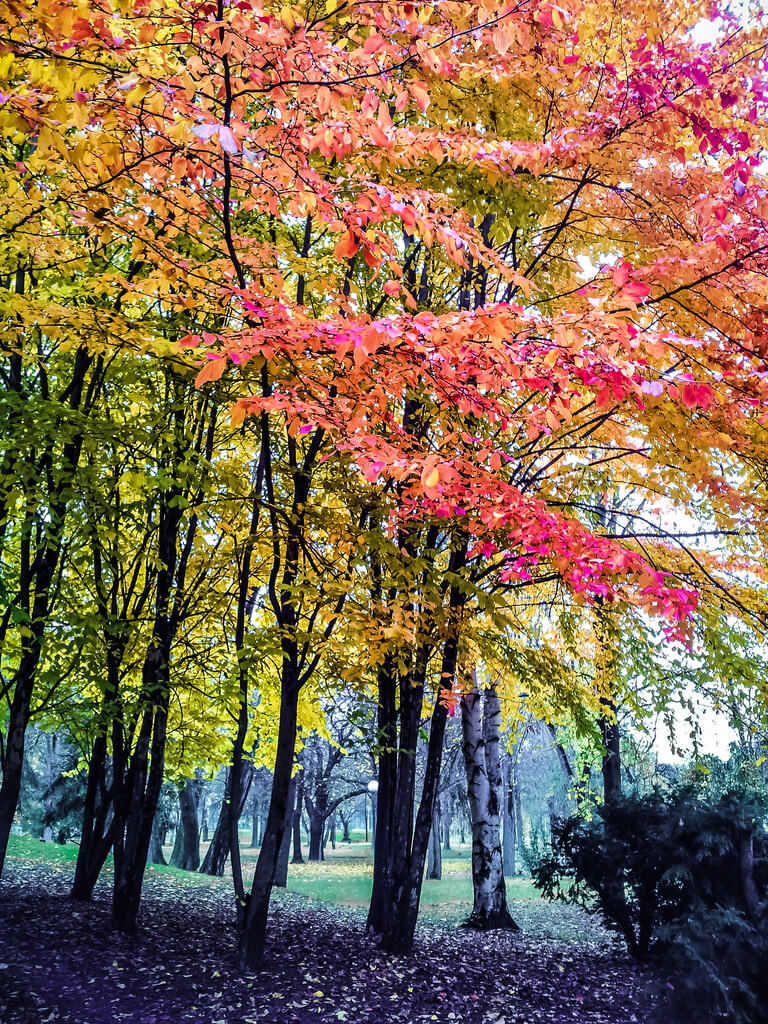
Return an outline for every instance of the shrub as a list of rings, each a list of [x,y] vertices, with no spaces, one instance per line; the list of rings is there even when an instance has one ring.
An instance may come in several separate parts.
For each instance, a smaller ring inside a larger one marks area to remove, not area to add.
[[[768,892],[768,845],[761,802],[742,793],[728,792],[707,803],[691,787],[671,792],[625,797],[595,810],[592,821],[575,815],[555,823],[552,850],[531,864],[533,880],[546,897],[580,903],[592,912],[599,912],[607,926],[621,933],[632,956],[654,953],[663,969],[664,1013],[658,1021],[731,1021],[735,1024],[757,1024],[768,1019],[768,973],[765,969],[768,940],[765,897]]]

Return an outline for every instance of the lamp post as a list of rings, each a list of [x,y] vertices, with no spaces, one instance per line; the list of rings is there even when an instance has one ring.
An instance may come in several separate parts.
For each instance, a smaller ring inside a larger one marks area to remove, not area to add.
[[[374,859],[375,855],[376,832],[377,816],[377,794],[379,786],[378,780],[372,778],[367,785],[367,789],[372,801],[372,819],[371,838],[372,860]]]

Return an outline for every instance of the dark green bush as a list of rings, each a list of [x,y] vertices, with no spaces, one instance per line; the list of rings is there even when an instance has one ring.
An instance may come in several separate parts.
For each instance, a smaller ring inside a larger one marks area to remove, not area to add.
[[[632,956],[654,955],[663,975],[664,1010],[658,1022],[684,1021],[702,1023],[722,1020],[740,1024],[768,1023],[768,935],[764,911],[768,884],[768,851],[762,802],[743,793],[727,792],[708,802],[699,798],[692,786],[671,792],[625,797],[594,810],[591,821],[575,815],[554,824],[552,850],[531,864],[533,880],[546,897],[576,902],[601,915],[606,925],[622,935]]]
[[[728,1022],[732,1024],[766,1024],[768,1020],[768,924],[761,913],[756,921],[750,921],[745,912],[734,907],[701,906],[667,935],[658,990],[658,1006],[652,1024]]]

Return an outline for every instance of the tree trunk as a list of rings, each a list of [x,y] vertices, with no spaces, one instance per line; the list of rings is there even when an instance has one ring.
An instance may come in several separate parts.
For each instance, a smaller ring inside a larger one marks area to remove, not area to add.
[[[322,860],[322,852],[324,826],[325,822],[321,815],[315,811],[308,812],[309,822],[309,843],[308,862],[318,862]]]
[[[196,791],[197,785],[192,779],[186,779],[179,787],[179,818],[174,845],[170,861],[171,866],[188,871],[196,871],[200,864],[198,824],[197,811],[198,795]]]
[[[620,732],[613,702],[605,702],[609,714],[599,720],[603,744],[605,750],[602,760],[602,766],[604,797],[604,802],[609,803],[620,797],[622,792],[621,773]]]
[[[500,704],[494,685],[486,689],[484,700],[476,682],[472,690],[461,699],[463,746],[473,838],[472,865],[474,900],[472,912],[465,925],[484,930],[505,928],[516,929],[507,907],[500,833],[500,819],[502,792],[502,780],[499,759]]]
[[[83,436],[77,433],[64,443],[57,461],[54,446],[58,444],[57,432],[52,430],[50,446],[46,446],[45,459],[50,469],[58,461],[52,476],[56,481],[55,492],[47,496],[47,507],[40,509],[35,530],[31,516],[27,516],[21,526],[21,550],[25,553],[19,579],[20,606],[29,623],[20,639],[20,660],[6,693],[13,693],[8,714],[8,724],[2,751],[2,781],[0,785],[0,877],[3,870],[8,842],[19,799],[24,759],[25,740],[37,672],[42,654],[44,634],[52,611],[54,581],[58,572],[68,512],[74,491],[73,483],[81,456]],[[75,354],[71,379],[67,389],[69,410],[88,416],[99,392],[94,380],[99,373],[103,362],[99,359],[88,389],[84,387],[88,370],[94,357],[82,346]],[[10,388],[22,393],[22,354],[11,355]],[[18,271],[16,277],[17,293],[24,294],[25,271]]]
[[[229,793],[231,782],[231,774],[228,768],[225,786],[225,793],[220,809],[219,816],[214,834],[199,871],[210,876],[223,877],[230,850],[230,813],[231,801]],[[253,773],[253,766],[250,761],[243,764],[241,776],[241,786],[237,808],[238,816],[238,821],[243,812],[249,791]]]
[[[112,925],[121,932],[132,933],[136,928],[142,885],[163,778],[171,682],[170,677],[171,652],[179,623],[179,608],[177,602],[184,578],[198,523],[197,516],[191,516],[185,537],[181,538],[181,525],[184,514],[182,485],[175,482],[162,495],[158,512],[156,585],[151,640],[145,654],[141,679],[139,731],[123,785],[115,797],[114,881],[112,907]],[[178,466],[182,450],[186,456],[184,403],[179,399],[173,408],[174,444],[160,461],[161,467],[170,473]],[[212,418],[210,436],[212,445]]]
[[[283,642],[283,669],[281,675],[280,712],[272,790],[267,820],[251,889],[244,912],[238,944],[238,965],[243,970],[255,970],[260,966],[264,950],[270,897],[281,846],[288,819],[297,728],[299,691],[298,654],[295,641],[286,638]]]
[[[397,709],[396,705],[397,687],[394,657],[388,653],[378,671],[378,732],[380,739],[378,763],[378,818],[373,850],[373,884],[366,929],[373,934],[382,934],[388,916],[393,884],[392,873],[392,861],[394,850],[394,824],[398,774],[397,733]],[[367,819],[367,799],[363,804]]]
[[[600,688],[600,703],[604,711],[599,723],[604,751],[602,759],[604,802],[608,804],[621,797],[621,766],[620,733],[616,712],[614,681],[616,655],[615,650],[617,639],[612,632],[612,624],[606,613],[602,600],[598,598],[595,607],[596,616],[594,629],[596,644],[596,682]],[[607,521],[603,511],[603,522]]]
[[[100,715],[99,729],[95,740],[89,765],[80,839],[73,883],[70,895],[75,900],[90,900],[95,886],[113,843],[113,796],[118,780],[122,781],[123,771],[122,744],[114,739],[114,732],[122,729],[121,722],[115,722],[113,733],[112,784],[108,786],[107,771],[107,710],[117,698],[117,674],[118,666],[107,651],[107,668],[108,686],[105,692],[104,707]]]
[[[442,876],[442,861],[440,827],[441,823],[440,806],[439,798],[436,802],[430,834],[427,865],[427,879],[434,880],[440,880]]]
[[[449,590],[448,610],[451,629],[443,644],[437,698],[432,714],[423,783],[418,810],[413,824],[416,774],[413,752],[416,748],[420,723],[424,683],[429,652],[426,647],[421,649],[415,663],[417,668],[415,687],[407,677],[400,692],[401,709],[405,701],[407,716],[402,719],[408,728],[401,728],[398,768],[398,794],[395,804],[393,841],[388,870],[392,886],[392,896],[382,935],[382,948],[391,953],[402,955],[411,953],[418,914],[428,845],[439,785],[443,746],[448,710],[446,700],[452,688],[456,671],[461,617],[464,601],[463,591],[454,583]],[[467,547],[465,538],[460,536],[452,550],[448,566],[449,573],[459,574],[464,565]]]
[[[146,658],[144,684],[152,700],[144,712],[138,741],[131,761],[129,790],[116,808],[115,849],[115,866],[112,908],[112,926],[125,934],[133,933],[136,929],[142,886],[163,778],[164,758],[169,694],[168,675],[169,650],[153,644]]]
[[[166,862],[162,847],[161,831],[159,817],[155,814],[152,824],[148,853],[148,862],[152,864],[166,865]]]
[[[301,844],[301,821],[303,801],[303,793],[304,775],[302,770],[299,776],[296,785],[295,807],[294,807],[292,827],[293,837],[293,850],[292,863],[297,864],[303,864],[304,860],[302,855]]]
[[[274,876],[274,886],[285,888],[287,884],[288,871],[292,834],[292,828],[288,825],[294,821],[296,800],[297,780],[293,778],[290,784],[286,815],[286,826],[284,830]]]
[[[516,872],[516,854],[517,840],[515,800],[515,792],[517,784],[517,764],[512,762],[512,758],[508,754],[504,759],[503,817],[503,837],[502,842],[503,864],[503,870],[505,877],[513,877]]]

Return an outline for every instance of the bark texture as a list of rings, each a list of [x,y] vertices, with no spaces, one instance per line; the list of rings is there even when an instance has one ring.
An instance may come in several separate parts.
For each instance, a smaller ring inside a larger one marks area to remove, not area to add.
[[[197,782],[187,778],[179,787],[179,818],[174,845],[170,861],[171,866],[188,871],[196,871],[200,864],[198,820],[198,806],[199,788]]]
[[[499,755],[500,737],[500,705],[495,686],[490,686],[483,696],[476,682],[473,688],[461,700],[463,745],[473,838],[472,869],[474,897],[472,913],[466,923],[468,927],[484,930],[517,928],[507,908],[500,830],[503,785]]]
[[[515,802],[515,792],[517,788],[517,760],[514,754],[505,756],[503,772],[504,781],[503,796],[503,830],[502,835],[503,869],[505,877],[513,877],[516,872],[516,858],[517,836]]]
[[[297,793],[297,781],[295,777],[290,784],[288,796],[286,816],[286,826],[284,830],[274,876],[274,885],[283,888],[287,885],[288,869],[290,854],[292,834],[292,828],[288,827],[289,822],[293,823]]]
[[[440,800],[436,802],[429,842],[427,865],[427,879],[434,880],[440,880],[442,875],[441,825]]]
[[[149,846],[147,861],[152,864],[166,865],[166,862],[162,846],[162,831],[158,814],[156,813],[152,823]]]

